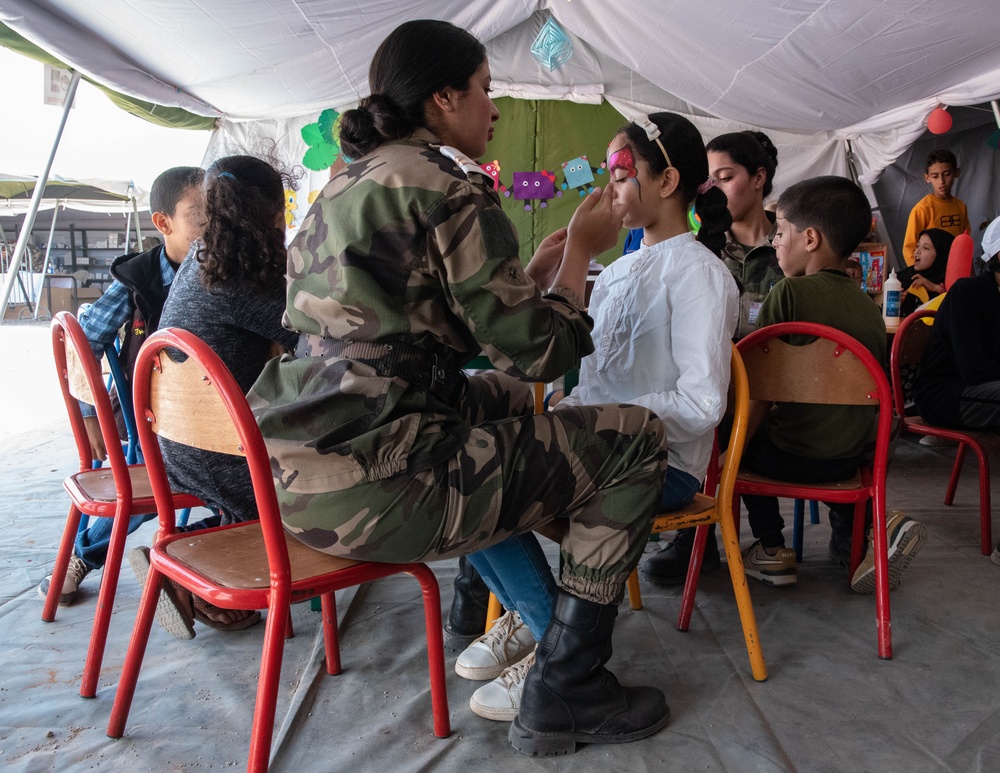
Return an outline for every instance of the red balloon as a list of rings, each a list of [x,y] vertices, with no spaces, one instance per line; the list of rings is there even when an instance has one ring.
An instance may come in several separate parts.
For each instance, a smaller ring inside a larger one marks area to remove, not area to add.
[[[952,126],[953,120],[948,111],[943,108],[938,107],[929,114],[927,125],[929,131],[934,134],[942,134],[948,132]]]

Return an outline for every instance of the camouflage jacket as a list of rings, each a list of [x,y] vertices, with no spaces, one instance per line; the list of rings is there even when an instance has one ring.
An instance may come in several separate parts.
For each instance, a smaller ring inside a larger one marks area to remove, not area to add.
[[[582,310],[582,302],[570,289],[554,288],[542,295],[520,264],[518,238],[487,175],[476,163],[439,144],[432,134],[420,129],[408,139],[389,143],[355,162],[330,181],[308,213],[288,250],[288,285],[284,326],[300,333],[298,353],[270,361],[248,396],[270,453],[283,505],[305,505],[301,496],[345,489],[363,482],[426,469],[452,456],[468,438],[470,429],[455,410],[465,384],[459,367],[483,351],[497,368],[517,377],[548,381],[560,376],[593,350],[590,319]]]
[[[757,313],[769,290],[784,276],[778,264],[775,251],[771,245],[773,229],[767,240],[748,249],[733,238],[732,233],[727,232],[727,243],[720,255],[739,285],[740,293],[739,318],[735,340],[739,340],[755,330]]]

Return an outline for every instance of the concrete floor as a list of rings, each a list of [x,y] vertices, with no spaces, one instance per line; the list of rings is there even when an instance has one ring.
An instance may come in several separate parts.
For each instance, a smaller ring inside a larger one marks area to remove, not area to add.
[[[924,447],[903,439],[889,474],[889,505],[926,524],[930,538],[891,597],[895,659],[882,662],[876,653],[874,597],[851,593],[845,573],[826,560],[827,524],[807,525],[798,587],[774,590],[752,582],[751,590],[770,678],[764,683],[753,682],[726,571],[703,577],[689,633],[675,631],[680,592],[643,583],[644,610],[620,609],[611,668],[624,683],[652,683],[667,692],[672,722],[651,739],[621,746],[583,746],[571,757],[539,760],[523,757],[508,746],[506,725],[483,720],[468,711],[467,700],[478,685],[455,676],[449,654],[448,690],[453,733],[447,740],[433,738],[419,588],[409,577],[389,578],[339,596],[344,674],[332,678],[323,671],[319,616],[302,604],[292,612],[298,636],[287,642],[273,749],[274,771],[636,771],[995,771],[1000,757],[1000,569],[980,553],[976,473],[968,461],[954,507],[942,507],[952,450]],[[200,626],[195,640],[181,643],[154,626],[125,737],[111,741],[104,733],[140,592],[127,567],[121,575],[98,698],[86,701],[77,695],[99,580],[88,576],[76,606],[59,610],[55,623],[42,623],[36,586],[51,568],[67,508],[61,480],[73,470],[74,453],[51,370],[47,327],[36,325],[0,326],[0,408],[7,431],[0,441],[0,691],[0,766],[9,771],[186,770],[244,767],[263,628],[227,635]],[[446,611],[457,561],[435,564]],[[154,527],[150,523],[130,537],[129,546],[149,543]]]

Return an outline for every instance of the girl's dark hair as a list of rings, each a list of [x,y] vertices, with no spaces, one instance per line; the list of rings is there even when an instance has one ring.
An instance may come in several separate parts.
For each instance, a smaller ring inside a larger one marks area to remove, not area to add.
[[[361,100],[358,108],[346,111],[340,118],[340,144],[347,157],[356,161],[386,142],[407,137],[417,128],[425,125],[424,104],[427,97],[447,87],[465,91],[470,78],[486,59],[486,53],[484,45],[468,32],[447,22],[435,20],[415,20],[399,25],[380,45],[371,62],[369,76],[371,95]]]
[[[222,284],[234,284],[253,292],[264,292],[284,285],[287,261],[284,230],[277,225],[285,210],[285,187],[294,188],[294,183],[290,176],[279,172],[269,163],[252,156],[240,155],[220,158],[211,165],[205,174],[205,191],[207,224],[196,256],[201,266],[200,279],[209,289]]]
[[[753,175],[762,167],[765,171],[765,180],[762,191],[763,198],[767,198],[773,190],[773,178],[778,162],[778,150],[767,135],[758,131],[747,130],[738,132],[723,134],[711,139],[705,148],[709,152],[723,152],[728,154],[733,161],[746,169],[749,175]]]
[[[726,244],[726,233],[733,222],[727,207],[727,196],[718,188],[713,186],[701,195],[697,190],[708,178],[708,166],[706,150],[700,134],[694,125],[687,119],[677,114],[662,112],[647,116],[661,131],[659,138],[670,158],[670,163],[680,174],[680,186],[685,202],[695,201],[695,211],[702,222],[697,239],[718,256]],[[631,123],[621,129],[619,133],[624,133],[641,158],[647,163],[653,176],[658,175],[667,169],[667,162],[658,144],[648,138],[645,130],[636,123]]]
[[[938,228],[931,228],[921,231],[918,235],[918,239],[926,234],[930,240],[936,252],[934,264],[928,269],[919,272],[922,276],[936,284],[943,284],[947,273],[947,265],[951,247],[955,237],[951,233]]]

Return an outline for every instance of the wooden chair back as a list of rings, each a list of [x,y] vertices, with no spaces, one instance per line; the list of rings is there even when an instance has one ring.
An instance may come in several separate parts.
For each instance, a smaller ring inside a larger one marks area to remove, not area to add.
[[[245,456],[248,465],[273,583],[287,585],[290,580],[289,559],[271,471],[270,458],[245,396],[225,364],[207,344],[189,331],[168,327],[149,337],[140,351],[133,377],[133,396],[141,445],[144,452],[163,534],[169,534],[174,530],[169,487],[156,436],[161,436],[178,443],[221,453]]]
[[[867,366],[854,351],[836,339],[818,337],[808,343],[796,345],[772,333],[763,337],[755,335],[755,339],[744,344],[741,340],[740,351],[750,378],[750,399],[771,402],[851,405],[877,405],[877,382]]]
[[[71,313],[64,311],[54,315],[50,326],[56,370],[78,453],[81,471],[92,469],[93,464],[90,443],[79,402],[84,402],[94,406],[107,452],[109,464],[116,482],[122,491],[130,486],[126,460],[121,444],[110,398],[105,386],[102,372],[79,321]]]

